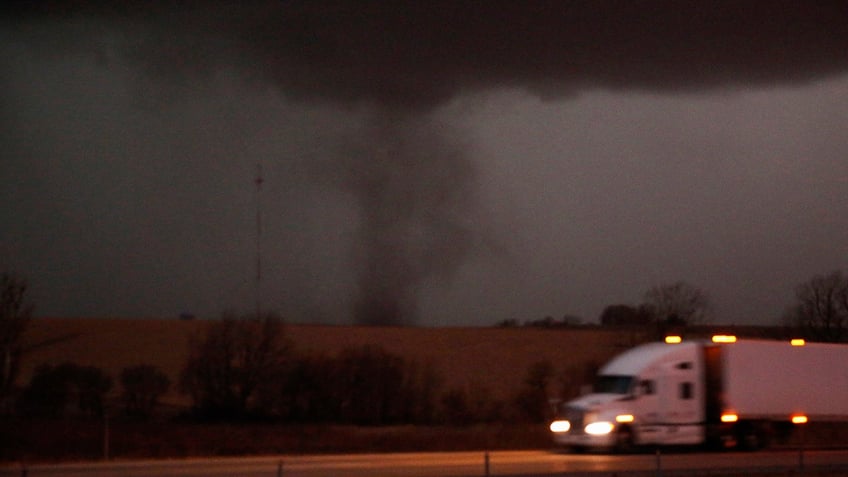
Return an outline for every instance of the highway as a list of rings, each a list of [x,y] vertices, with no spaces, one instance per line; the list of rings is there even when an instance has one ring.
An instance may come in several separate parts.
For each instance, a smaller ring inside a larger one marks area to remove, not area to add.
[[[487,454],[488,459],[488,476],[566,476],[600,472],[619,473],[624,477],[628,471],[656,471],[658,465],[667,474],[675,470],[728,469],[764,470],[769,468],[798,469],[802,455],[797,451],[766,451],[754,453],[691,453],[616,455],[577,455],[540,451],[500,451],[490,453],[477,452],[377,454],[308,456],[278,456],[142,461],[124,461],[23,466],[17,464],[0,466],[0,476],[56,477],[147,476],[157,477],[174,476],[310,477],[338,476],[361,477],[474,477],[487,475]],[[803,463],[808,469],[817,466],[842,466],[843,472],[848,471],[848,450],[808,450],[803,453]]]

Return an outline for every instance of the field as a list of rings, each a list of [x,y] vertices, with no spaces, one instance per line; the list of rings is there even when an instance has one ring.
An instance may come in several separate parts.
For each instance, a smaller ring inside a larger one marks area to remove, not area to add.
[[[591,364],[598,365],[635,342],[638,334],[597,329],[355,327],[350,326],[286,325],[285,334],[299,353],[318,353],[332,356],[347,348],[375,345],[408,361],[432,366],[441,380],[441,391],[457,388],[489,394],[493,400],[508,400],[518,391],[531,365],[543,359],[553,364],[557,375],[581,374]],[[351,426],[290,426],[278,424],[199,424],[180,420],[140,422],[120,418],[120,409],[110,412],[118,417],[109,421],[110,454],[122,457],[179,457],[197,455],[232,455],[236,454],[435,450],[507,449],[536,448],[551,445],[545,426],[525,424],[496,424],[460,427],[425,427],[405,426],[362,428]],[[115,380],[111,397],[116,403],[120,387],[117,383],[122,368],[149,363],[163,370],[175,384],[187,359],[189,338],[202,334],[210,322],[201,320],[117,319],[38,319],[32,321],[25,337],[26,354],[17,384],[27,383],[38,365],[69,362],[101,368]],[[0,460],[61,460],[96,459],[104,454],[105,421],[81,418],[57,421],[7,420],[0,430]],[[189,400],[174,387],[161,401],[174,415],[188,406]]]
[[[460,388],[484,390],[497,399],[507,399],[519,388],[529,367],[540,360],[550,360],[558,374],[582,370],[589,363],[601,364],[611,356],[633,345],[639,336],[631,332],[609,331],[596,328],[552,329],[522,328],[441,328],[298,325],[286,325],[286,335],[300,352],[334,354],[344,349],[366,345],[376,345],[405,359],[433,366],[442,380],[444,389]],[[99,367],[116,379],[123,368],[139,364],[152,364],[164,371],[174,383],[178,382],[180,372],[186,360],[189,338],[202,332],[209,322],[201,320],[121,319],[64,319],[40,318],[32,321],[25,340],[29,351],[22,366],[19,384],[27,383],[33,371],[39,364],[59,364],[66,361]],[[174,389],[163,399],[165,403],[178,406],[187,404],[186,399]]]
[[[156,459],[213,456],[266,455],[282,454],[297,455],[335,453],[352,453],[537,449],[551,447],[551,441],[544,426],[522,425],[487,425],[464,427],[426,426],[401,426],[367,427],[325,425],[295,425],[248,423],[242,424],[117,420],[109,422],[108,444],[105,444],[105,428],[103,420],[13,420],[0,423],[0,462],[45,462],[98,460],[106,456],[119,459]]]
[[[95,459],[107,453],[117,457],[171,457],[276,453],[354,452],[440,450],[520,449],[543,448],[551,444],[544,425],[505,423],[459,427],[427,426],[362,427],[317,425],[297,426],[278,424],[201,424],[178,420],[135,421],[119,418],[120,410],[114,409],[109,423],[99,419],[75,419],[55,421],[6,420],[0,427],[0,461],[27,459],[31,461]],[[407,360],[432,365],[441,379],[441,391],[459,388],[474,392],[484,392],[496,400],[509,400],[522,385],[530,365],[544,359],[554,365],[555,378],[583,382],[585,371],[644,339],[644,333],[632,330],[608,330],[597,328],[440,328],[291,325],[285,327],[286,336],[300,353],[319,353],[332,356],[346,349],[369,345],[378,346]],[[176,384],[186,359],[190,337],[201,335],[210,322],[201,320],[57,319],[39,318],[32,321],[25,338],[26,353],[17,384],[27,383],[37,365],[69,362],[101,368],[116,380],[111,397],[116,400],[120,387],[116,381],[123,368],[140,364],[156,365]],[[832,445],[847,442],[845,425],[810,428],[806,441],[812,445]],[[188,407],[188,399],[173,387],[162,403],[174,414]],[[108,449],[104,449],[104,434],[109,436]],[[797,437],[783,445],[797,446]]]

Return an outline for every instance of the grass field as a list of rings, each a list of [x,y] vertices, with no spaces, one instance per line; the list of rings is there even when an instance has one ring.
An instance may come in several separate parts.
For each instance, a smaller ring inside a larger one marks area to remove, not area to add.
[[[115,459],[178,458],[208,456],[392,452],[533,449],[552,447],[545,426],[519,425],[493,425],[464,427],[418,426],[365,427],[321,425],[300,426],[276,424],[206,424],[179,422],[144,422],[121,420],[109,423],[108,447],[104,447],[106,434],[104,422],[97,420],[69,420],[13,421],[0,424],[0,462],[46,462],[99,460],[106,456]]]
[[[109,420],[107,434],[105,421],[96,419],[38,420],[13,420],[0,421],[0,462],[28,462],[93,461],[107,457],[114,459],[179,458],[209,456],[268,455],[290,455],[344,453],[415,452],[554,449],[548,432],[544,425],[518,424],[495,424],[460,427],[432,426],[396,426],[366,427],[327,425],[241,424],[205,424],[176,421],[147,422],[127,420]],[[772,443],[774,447],[786,449],[811,448],[845,448],[848,443],[848,429],[844,423],[835,424],[822,423],[811,425],[803,442],[800,435]]]
[[[433,365],[442,382],[442,390],[462,388],[490,393],[493,399],[509,399],[520,387],[530,365],[541,360],[550,360],[558,374],[581,369],[588,363],[600,363],[633,344],[633,334],[594,329],[466,328],[357,327],[350,326],[286,325],[286,334],[299,352],[333,355],[347,348],[376,345],[409,361]],[[114,457],[129,458],[248,454],[446,450],[525,449],[551,446],[549,437],[544,425],[496,424],[460,427],[422,426],[363,427],[318,425],[296,426],[277,424],[198,424],[178,420],[143,422],[117,417],[109,421],[109,452]],[[189,338],[202,332],[209,322],[200,320],[58,319],[39,318],[32,321],[25,340],[28,349],[18,382],[25,385],[38,365],[69,362],[101,368],[116,380],[113,397],[119,392],[117,380],[123,368],[139,364],[152,364],[163,370],[175,384],[187,357]],[[105,421],[79,418],[49,421],[6,420],[0,427],[0,459],[33,461],[95,459],[103,457]],[[174,386],[163,402],[175,414],[189,403],[186,397],[179,394]]]
[[[520,387],[528,369],[535,362],[548,359],[553,365],[557,375],[583,369],[587,363],[601,364],[613,355],[633,345],[640,337],[632,332],[610,331],[594,328],[549,329],[523,328],[441,328],[286,325],[286,334],[299,352],[335,354],[346,348],[375,345],[411,361],[432,365],[442,380],[443,389],[461,388],[483,390],[496,399],[507,399]],[[67,361],[101,368],[116,380],[123,368],[139,364],[151,364],[161,368],[175,384],[187,357],[189,337],[201,333],[209,322],[201,320],[187,321],[152,319],[62,319],[39,318],[32,321],[25,340],[29,351],[25,357],[17,383],[25,384],[39,364],[59,364]],[[173,389],[164,399],[165,404],[186,405],[186,398]]]
[[[286,325],[285,332],[300,353],[320,353],[332,356],[346,349],[369,345],[378,346],[409,361],[431,365],[442,380],[441,391],[457,388],[489,394],[493,400],[509,400],[520,388],[531,365],[544,359],[552,363],[556,377],[575,377],[592,364],[600,365],[612,356],[644,340],[646,333],[630,330],[608,330],[597,328],[440,328]],[[458,427],[434,426],[396,426],[368,427],[317,425],[302,426],[266,423],[236,424],[202,424],[163,418],[147,422],[121,418],[116,403],[110,413],[108,451],[115,458],[153,458],[222,455],[343,452],[382,452],[458,450],[537,449],[552,446],[545,425],[515,424],[494,424]],[[118,380],[122,368],[147,363],[160,368],[176,384],[187,357],[189,339],[203,332],[210,322],[150,319],[60,319],[34,318],[25,337],[26,353],[17,384],[27,383],[37,365],[69,362],[101,368],[115,379],[112,395],[114,400],[120,391]],[[86,460],[103,458],[106,420],[77,418],[48,421],[6,419],[0,422],[0,461],[29,461]],[[848,442],[845,425],[812,429],[806,436],[812,445],[833,445]],[[173,416],[190,403],[174,386],[162,401]],[[782,445],[798,445],[795,440]]]

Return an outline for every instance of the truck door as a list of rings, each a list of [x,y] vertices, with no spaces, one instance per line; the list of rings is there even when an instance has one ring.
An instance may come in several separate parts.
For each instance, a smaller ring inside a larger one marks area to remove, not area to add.
[[[662,438],[663,427],[661,422],[660,407],[660,399],[658,393],[658,384],[656,376],[643,376],[638,380],[636,391],[636,398],[634,401],[634,414],[639,425],[639,440],[640,444],[655,444],[662,443]]]
[[[662,379],[660,397],[661,402],[660,411],[666,443],[696,443],[702,440],[703,428],[702,424],[703,390],[696,363],[692,361],[680,361],[682,362],[671,363]]]

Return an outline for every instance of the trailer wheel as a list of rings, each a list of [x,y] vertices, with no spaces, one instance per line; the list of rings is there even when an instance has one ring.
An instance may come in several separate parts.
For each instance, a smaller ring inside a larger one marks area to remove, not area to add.
[[[756,422],[741,422],[736,428],[736,440],[741,450],[748,451],[755,451],[766,447],[768,441],[766,427]]]
[[[615,451],[621,453],[632,453],[635,449],[635,440],[633,430],[628,426],[621,426],[616,433],[616,438]]]

